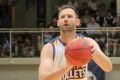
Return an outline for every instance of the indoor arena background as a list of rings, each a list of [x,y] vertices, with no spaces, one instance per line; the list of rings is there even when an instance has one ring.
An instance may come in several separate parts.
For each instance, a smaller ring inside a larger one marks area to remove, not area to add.
[[[96,76],[97,80],[119,80],[120,78],[120,0],[96,0],[97,4],[97,7],[90,6],[89,2],[92,0],[0,0],[0,80],[38,80],[38,69],[40,61],[40,53],[42,46],[48,42],[53,38],[54,38],[59,35],[59,29],[56,24],[57,16],[57,9],[62,5],[67,4],[71,4],[75,6],[78,10],[80,15],[81,23],[81,24],[77,29],[77,33],[81,33],[85,36],[87,36],[91,37],[97,41],[100,46],[102,50],[111,60],[113,65],[113,69],[112,72],[106,73],[104,73],[92,60],[89,64],[89,68],[88,69]],[[88,28],[88,24],[90,23],[90,19],[92,16],[96,16],[95,22],[101,26],[94,28]]]

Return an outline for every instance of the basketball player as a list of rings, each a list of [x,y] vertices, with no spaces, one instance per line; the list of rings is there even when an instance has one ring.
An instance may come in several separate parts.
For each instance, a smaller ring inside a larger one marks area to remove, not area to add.
[[[112,69],[112,64],[109,58],[105,55],[104,54],[99,47],[95,40],[92,39],[88,37],[85,37],[81,35],[77,35],[76,32],[76,28],[79,24],[80,26],[80,22],[77,10],[73,7],[68,5],[64,5],[59,9],[57,25],[59,26],[60,30],[60,36],[59,36],[51,41],[51,42],[45,45],[44,46],[42,49],[41,54],[39,70],[39,80],[87,80],[86,76],[87,72],[87,64],[83,66],[74,66],[68,63],[67,62],[65,58],[64,51],[65,45],[71,40],[77,38],[82,38],[87,39],[91,42],[90,46],[91,44],[93,47],[92,52],[93,50],[93,55],[91,59],[95,61],[97,65],[98,65],[106,72],[110,72]]]

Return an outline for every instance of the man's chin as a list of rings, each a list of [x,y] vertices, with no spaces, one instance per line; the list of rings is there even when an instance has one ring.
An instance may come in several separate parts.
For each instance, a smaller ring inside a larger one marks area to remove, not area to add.
[[[74,30],[69,28],[63,28],[65,29],[61,29],[61,31],[66,32],[70,32]]]
[[[68,26],[63,26],[63,28],[69,28],[71,26],[66,25]]]

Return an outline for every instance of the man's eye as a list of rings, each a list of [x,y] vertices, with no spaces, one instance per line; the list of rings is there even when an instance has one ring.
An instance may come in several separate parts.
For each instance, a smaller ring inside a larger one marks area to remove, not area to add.
[[[69,14],[68,18],[72,18],[71,14],[70,16]]]
[[[65,16],[61,16],[61,18],[65,18]]]
[[[59,18],[66,18],[64,17],[68,18],[72,18],[74,16],[68,15],[66,16],[62,16]]]

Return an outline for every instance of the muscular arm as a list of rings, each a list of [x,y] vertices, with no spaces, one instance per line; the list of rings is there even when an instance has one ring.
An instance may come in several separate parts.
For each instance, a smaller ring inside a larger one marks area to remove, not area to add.
[[[94,39],[89,38],[92,44],[90,45],[93,45],[93,50],[94,50],[92,59],[94,60],[99,67],[101,67],[101,69],[102,69],[106,72],[110,72],[112,69],[112,64],[109,58],[109,57],[106,56],[101,50],[99,46],[96,41],[92,40]]]
[[[69,69],[73,68],[69,66],[66,66],[55,69],[53,65],[53,48],[51,44],[48,44],[44,46],[41,52],[40,64],[39,69],[39,80],[60,80],[63,75],[68,71],[69,71]]]

